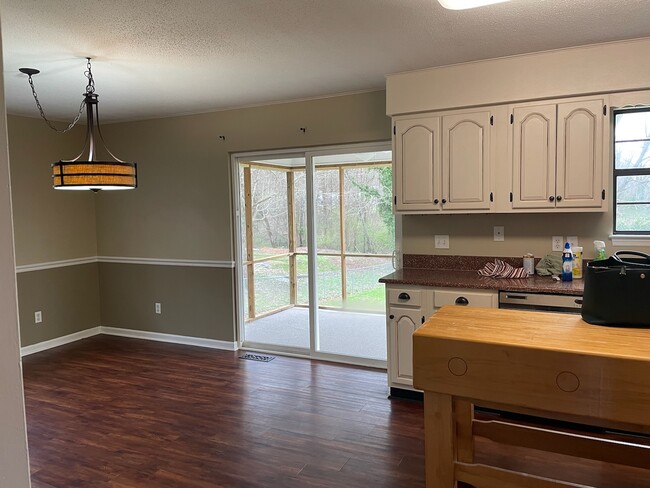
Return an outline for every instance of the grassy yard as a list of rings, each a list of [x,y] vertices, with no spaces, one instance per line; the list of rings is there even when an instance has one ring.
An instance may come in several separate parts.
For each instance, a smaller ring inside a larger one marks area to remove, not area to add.
[[[393,271],[390,258],[347,258],[347,300],[343,304],[342,293],[341,260],[336,256],[317,256],[319,306],[339,307],[349,310],[384,312],[385,308],[384,286],[377,282],[379,278]],[[255,295],[256,313],[263,313],[289,304],[289,258],[285,257],[268,261],[255,265]],[[307,256],[297,256],[297,289],[298,303],[307,305],[308,300],[308,281]],[[265,251],[267,256],[277,255],[279,252]],[[262,257],[262,253],[256,252],[256,258]]]

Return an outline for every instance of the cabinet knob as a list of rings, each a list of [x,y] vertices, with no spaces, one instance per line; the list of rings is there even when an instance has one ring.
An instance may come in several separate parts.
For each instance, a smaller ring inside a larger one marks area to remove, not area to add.
[[[556,198],[556,199],[558,202],[562,200],[562,196],[558,195]]]
[[[389,317],[391,320],[395,318],[395,316],[391,314],[390,316],[389,314]]]
[[[554,196],[550,196],[549,199],[550,202],[552,202],[556,199],[555,198]]]
[[[434,199],[433,203],[436,204],[440,203],[438,202],[440,201],[436,198],[437,199]]]
[[[442,200],[442,204],[446,204],[447,202],[447,201],[444,197]]]
[[[410,296],[408,293],[404,292],[403,292],[398,295],[398,299],[403,300],[410,300]]]
[[[460,296],[455,300],[455,304],[458,305],[462,305],[464,306],[469,305],[469,301],[466,297]]]

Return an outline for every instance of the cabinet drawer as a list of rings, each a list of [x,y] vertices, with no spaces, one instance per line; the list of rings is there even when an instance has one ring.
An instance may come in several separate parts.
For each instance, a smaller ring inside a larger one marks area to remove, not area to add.
[[[394,305],[406,305],[420,307],[422,303],[422,290],[414,289],[388,289],[388,298],[389,304]]]
[[[478,307],[492,308],[496,308],[497,304],[497,296],[496,292],[488,291],[483,292],[464,290],[435,290],[434,295],[434,307],[439,308],[445,305],[462,305]]]

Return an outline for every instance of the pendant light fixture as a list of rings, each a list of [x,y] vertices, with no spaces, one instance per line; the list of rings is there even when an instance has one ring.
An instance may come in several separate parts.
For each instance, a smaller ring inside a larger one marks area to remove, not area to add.
[[[110,150],[104,141],[100,128],[98,110],[98,96],[95,92],[94,80],[91,68],[91,58],[87,58],[87,69],[85,73],[88,83],[77,115],[67,128],[62,130],[56,128],[47,118],[37,96],[32,77],[41,71],[31,68],[20,68],[19,71],[27,75],[37,107],[41,116],[50,128],[58,132],[66,132],[73,128],[80,118],[85,107],[87,119],[87,125],[85,142],[81,152],[78,156],[70,160],[61,160],[52,164],[53,188],[60,190],[91,190],[96,192],[100,190],[117,190],[132,189],[137,187],[137,167],[135,163],[125,162],[117,158]],[[104,150],[111,157],[106,160],[98,160],[99,142]]]

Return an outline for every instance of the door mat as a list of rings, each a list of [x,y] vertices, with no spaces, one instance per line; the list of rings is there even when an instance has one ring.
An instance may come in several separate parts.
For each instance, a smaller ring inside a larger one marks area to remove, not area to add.
[[[269,362],[276,358],[273,356],[263,355],[248,353],[246,353],[238,358],[243,359],[258,361],[263,362]]]

